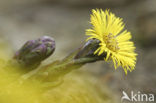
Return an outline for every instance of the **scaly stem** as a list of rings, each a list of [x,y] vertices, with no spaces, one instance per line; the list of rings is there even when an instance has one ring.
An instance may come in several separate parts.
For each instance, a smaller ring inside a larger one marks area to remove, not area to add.
[[[75,57],[79,51],[80,50],[76,50],[76,51],[72,53],[68,56],[62,60],[60,61],[56,61],[48,65],[42,67],[38,69],[36,69],[22,76],[22,78],[26,79],[30,78],[28,79],[39,79],[40,81],[44,81],[49,82],[55,80],[64,75],[68,73],[73,70],[77,69],[84,65],[84,64],[94,62],[98,60],[101,60],[101,58],[97,57],[87,57],[75,59]]]

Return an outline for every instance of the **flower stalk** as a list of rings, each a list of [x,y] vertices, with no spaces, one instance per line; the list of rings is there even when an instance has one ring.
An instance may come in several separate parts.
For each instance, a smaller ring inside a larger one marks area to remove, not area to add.
[[[98,42],[96,41],[98,40],[91,40],[87,42],[86,43],[86,44],[80,48],[75,51],[71,53],[66,57],[62,60],[59,60],[52,63],[48,65],[42,67],[36,70],[31,71],[28,73],[22,76],[22,78],[27,79],[39,79],[40,81],[44,81],[48,82],[53,81],[67,74],[73,70],[78,69],[87,63],[90,63],[98,61],[103,60],[103,59],[105,55],[100,56],[96,55],[94,55],[94,51],[95,51],[97,47],[96,47]]]

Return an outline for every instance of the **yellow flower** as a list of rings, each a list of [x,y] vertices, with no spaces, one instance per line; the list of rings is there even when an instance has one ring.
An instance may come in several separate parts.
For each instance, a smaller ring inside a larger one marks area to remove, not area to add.
[[[112,13],[107,10],[103,11],[98,9],[96,10],[92,10],[91,19],[92,28],[86,30],[86,35],[87,35],[91,36],[86,40],[95,39],[100,40],[99,47],[94,53],[95,54],[101,55],[103,53],[107,53],[107,54],[106,58],[104,58],[106,62],[110,57],[113,60],[115,69],[119,66],[122,66],[126,74],[127,74],[127,71],[131,71],[130,72],[134,69],[136,62],[136,55],[137,55],[134,51],[135,49],[134,44],[131,40],[130,42],[131,37],[131,33],[124,29],[124,24],[121,18],[117,17]]]

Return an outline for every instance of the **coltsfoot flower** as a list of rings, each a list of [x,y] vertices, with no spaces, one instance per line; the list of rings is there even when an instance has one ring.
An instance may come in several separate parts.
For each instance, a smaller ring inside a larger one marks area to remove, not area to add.
[[[96,39],[100,41],[99,46],[95,52],[93,53],[99,55],[100,57],[103,53],[107,53],[106,57],[104,57],[105,61],[106,61],[111,58],[114,63],[115,70],[118,66],[122,66],[126,74],[127,74],[127,71],[131,71],[130,72],[134,69],[136,62],[136,55],[137,55],[134,51],[135,49],[134,44],[131,40],[130,42],[131,37],[131,33],[128,31],[124,29],[124,24],[122,20],[122,18],[117,17],[112,13],[107,10],[103,11],[98,9],[96,10],[92,10],[91,18],[90,18],[92,26],[92,28],[86,30],[86,35],[90,36],[89,37],[87,40],[87,41],[91,39]]]

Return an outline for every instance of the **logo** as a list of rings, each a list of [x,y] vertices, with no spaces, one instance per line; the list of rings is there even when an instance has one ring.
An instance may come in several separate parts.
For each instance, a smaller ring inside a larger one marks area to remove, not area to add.
[[[148,94],[142,93],[139,91],[136,93],[133,91],[132,90],[129,96],[124,90],[122,93],[123,95],[121,99],[121,103],[122,102],[125,100],[133,102],[144,102],[142,101],[150,102],[154,102],[154,94]]]

